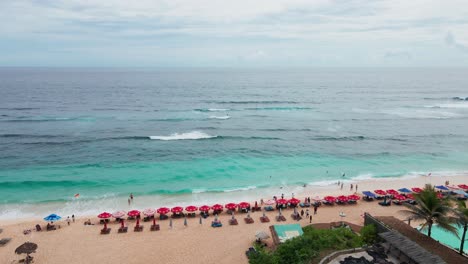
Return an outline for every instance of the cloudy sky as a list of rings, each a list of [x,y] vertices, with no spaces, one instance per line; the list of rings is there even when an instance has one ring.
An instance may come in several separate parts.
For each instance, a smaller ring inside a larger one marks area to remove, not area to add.
[[[238,0],[232,1],[210,0],[98,0],[94,1],[74,0],[0,0],[0,66],[136,66],[175,67],[179,66],[200,67],[212,66],[253,67],[272,66],[293,67],[402,66],[450,67],[468,66],[468,0],[445,0],[441,1],[421,0],[364,1],[324,0]]]

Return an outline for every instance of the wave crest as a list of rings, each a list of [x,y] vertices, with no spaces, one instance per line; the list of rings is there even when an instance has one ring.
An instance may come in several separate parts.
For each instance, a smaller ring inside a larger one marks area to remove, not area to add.
[[[149,136],[150,139],[155,140],[169,141],[174,140],[191,140],[206,139],[215,138],[218,136],[213,136],[203,132],[199,131],[190,131],[192,132],[182,133],[174,133],[168,136]]]

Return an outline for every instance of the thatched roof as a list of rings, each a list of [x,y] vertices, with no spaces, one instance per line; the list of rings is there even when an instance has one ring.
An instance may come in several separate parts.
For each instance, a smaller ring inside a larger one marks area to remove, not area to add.
[[[408,257],[414,261],[418,263],[444,264],[447,263],[438,256],[432,254],[420,246],[415,242],[402,235],[397,232],[393,231],[381,233],[378,235],[381,237]]]
[[[468,263],[468,258],[458,254],[456,251],[452,250],[433,239],[419,232],[409,225],[402,221],[392,216],[377,216],[373,218],[375,218],[397,232],[411,240],[415,242],[420,246],[429,252],[442,258],[445,262],[450,263]]]

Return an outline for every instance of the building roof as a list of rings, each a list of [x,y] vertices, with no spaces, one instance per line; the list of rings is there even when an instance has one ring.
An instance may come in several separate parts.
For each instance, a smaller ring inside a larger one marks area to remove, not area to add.
[[[459,254],[455,251],[451,249],[431,238],[419,232],[409,225],[402,221],[392,216],[377,216],[373,218],[375,218],[397,232],[415,242],[420,246],[429,252],[442,258],[445,262],[450,263],[468,263],[468,258],[465,257]]]
[[[415,242],[402,235],[397,232],[393,231],[389,231],[387,232],[381,233],[378,235],[384,239],[394,247],[395,247],[409,258],[418,263],[444,264],[447,263],[438,256],[432,254],[420,246]]]

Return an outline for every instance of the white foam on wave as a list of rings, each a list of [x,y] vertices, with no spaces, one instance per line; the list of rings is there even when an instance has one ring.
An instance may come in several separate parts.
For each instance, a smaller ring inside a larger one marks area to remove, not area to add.
[[[445,108],[462,109],[467,109],[468,107],[468,103],[448,103],[446,104],[441,104],[425,106],[427,108]]]
[[[192,132],[182,133],[174,133],[168,136],[149,136],[150,139],[155,140],[169,141],[172,140],[191,140],[204,139],[215,138],[218,136],[213,136],[203,132],[199,131],[190,131]]]
[[[258,188],[255,186],[246,186],[248,187],[235,188],[231,189],[227,189],[222,192],[230,192],[243,191],[252,190]]]
[[[213,112],[219,112],[228,111],[231,109],[217,108],[211,108],[207,109],[208,111]]]
[[[380,113],[397,116],[404,118],[425,119],[444,119],[455,118],[460,117],[460,114],[455,113],[447,111],[441,111],[437,109],[430,110],[428,109],[404,109],[403,108],[399,109],[385,110]]]
[[[225,120],[230,119],[230,116],[226,115],[227,116],[211,116],[208,118],[212,119],[216,119]]]

